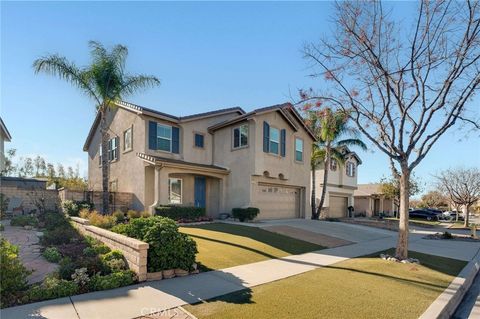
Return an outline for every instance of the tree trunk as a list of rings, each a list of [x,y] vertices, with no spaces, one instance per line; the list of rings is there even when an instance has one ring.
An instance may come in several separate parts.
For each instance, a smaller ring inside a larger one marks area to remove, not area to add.
[[[102,168],[102,213],[105,214],[109,213],[109,176],[108,145],[108,141],[109,137],[107,129],[106,120],[106,116],[105,109],[98,111],[102,113],[101,114],[100,130],[102,139],[101,145],[102,151],[102,162],[101,160]]]
[[[396,250],[396,257],[402,260],[408,258],[408,247],[409,225],[409,188],[410,170],[406,164],[402,164],[402,172],[400,178],[400,207],[399,212],[400,216],[399,225],[399,232]]]
[[[463,204],[462,211],[464,215],[464,227],[469,227],[469,216],[468,212],[469,206],[465,204],[464,206]]]
[[[312,165],[312,176],[311,181],[312,179],[311,190],[311,218],[314,219],[316,211],[316,180],[315,167],[316,166]]]
[[[325,218],[322,213],[322,210],[326,195],[327,186],[328,180],[328,175],[330,163],[330,155],[328,151],[327,152],[324,164],[325,165],[324,170],[323,184],[319,206],[317,207],[317,211],[314,218],[311,219],[319,219],[320,215],[322,215],[322,220],[324,218]]]

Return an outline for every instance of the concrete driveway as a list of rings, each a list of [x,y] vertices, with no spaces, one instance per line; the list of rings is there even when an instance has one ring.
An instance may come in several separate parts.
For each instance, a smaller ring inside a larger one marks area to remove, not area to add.
[[[352,242],[362,242],[385,238],[393,237],[397,235],[396,232],[359,225],[349,224],[338,222],[318,221],[306,219],[284,219],[282,220],[276,220],[262,221],[258,223],[253,223],[250,225],[263,228],[271,226],[276,226],[280,225],[285,226],[289,226],[320,234],[338,238]]]

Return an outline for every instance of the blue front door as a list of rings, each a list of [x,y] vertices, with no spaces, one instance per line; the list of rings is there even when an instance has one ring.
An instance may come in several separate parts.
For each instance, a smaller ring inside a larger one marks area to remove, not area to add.
[[[195,176],[194,191],[194,197],[195,207],[205,207],[206,205],[206,181],[205,177],[201,177],[197,176],[196,178]]]

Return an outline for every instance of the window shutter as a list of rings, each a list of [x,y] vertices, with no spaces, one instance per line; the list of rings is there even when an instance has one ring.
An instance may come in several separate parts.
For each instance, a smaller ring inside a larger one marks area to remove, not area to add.
[[[157,148],[157,123],[153,121],[149,121],[149,149],[154,150],[158,149]]]
[[[116,140],[115,146],[116,145],[115,155],[115,159],[118,160],[119,158],[119,151],[120,139],[118,136],[114,139]]]
[[[268,153],[269,151],[270,132],[270,127],[268,123],[264,121],[263,124],[263,137],[264,135],[263,144],[263,151]]]
[[[172,153],[174,153],[178,154],[179,152],[179,128],[177,127],[172,127]]]
[[[286,153],[286,130],[284,129],[281,130],[280,143],[280,152],[282,157],[285,157]]]

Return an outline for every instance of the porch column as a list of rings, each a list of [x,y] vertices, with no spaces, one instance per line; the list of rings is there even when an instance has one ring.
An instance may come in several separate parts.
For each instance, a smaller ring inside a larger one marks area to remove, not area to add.
[[[384,211],[384,199],[382,195],[379,200],[379,213],[383,213]]]
[[[154,184],[154,200],[153,204],[149,208],[149,212],[154,214],[156,207],[162,204],[168,204],[168,171],[164,168],[157,166],[155,167]]]
[[[225,206],[226,201],[225,198],[226,194],[225,193],[225,177],[219,179],[219,201],[218,212],[221,213],[230,213],[225,211],[226,207]]]
[[[366,199],[368,199],[368,206],[367,213],[367,217],[372,217],[373,215],[374,205],[374,201],[373,201],[371,196],[370,196]]]

